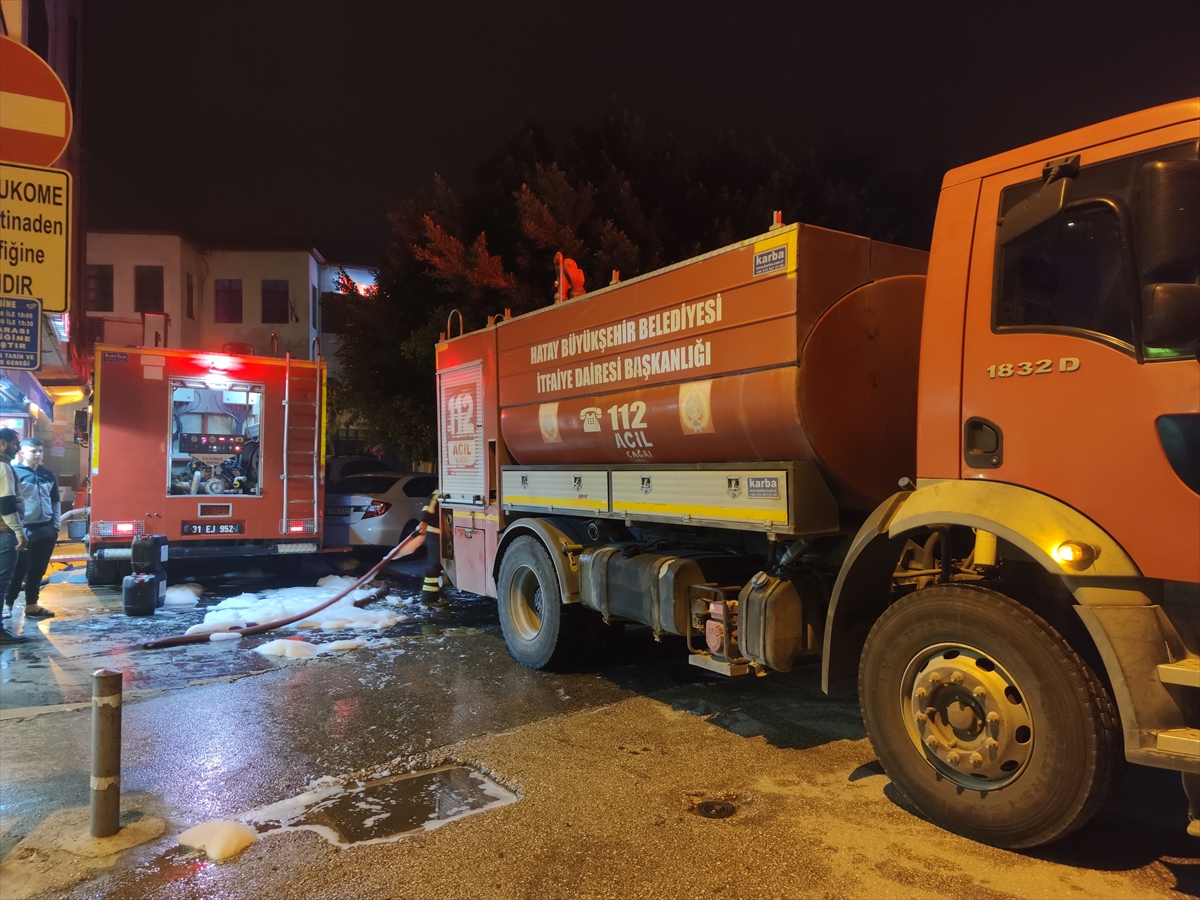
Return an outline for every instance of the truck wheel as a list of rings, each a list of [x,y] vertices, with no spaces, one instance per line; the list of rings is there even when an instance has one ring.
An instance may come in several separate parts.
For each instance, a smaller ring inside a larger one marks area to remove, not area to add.
[[[124,573],[122,571],[122,560],[105,560],[89,559],[86,565],[86,579],[89,586],[112,586],[119,585],[122,581]]]
[[[1054,841],[1085,823],[1107,800],[1122,761],[1117,718],[1104,686],[1060,635],[1042,619],[1004,595],[977,587],[942,585],[920,590],[892,605],[872,627],[860,661],[859,684],[860,702],[868,736],[884,768],[897,787],[935,824],[978,841],[1006,848],[1026,848]]]
[[[518,662],[535,669],[561,666],[573,655],[584,631],[583,609],[577,604],[563,605],[554,565],[543,545],[534,536],[526,535],[515,539],[503,555],[498,580],[498,605],[500,622],[509,652]]]

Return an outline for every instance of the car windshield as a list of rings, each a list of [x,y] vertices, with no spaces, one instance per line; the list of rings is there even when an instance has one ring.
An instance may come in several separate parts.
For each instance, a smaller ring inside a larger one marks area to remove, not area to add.
[[[341,479],[328,486],[328,493],[343,494],[357,493],[362,494],[381,494],[386,492],[398,481],[401,476],[373,475],[361,475]]]

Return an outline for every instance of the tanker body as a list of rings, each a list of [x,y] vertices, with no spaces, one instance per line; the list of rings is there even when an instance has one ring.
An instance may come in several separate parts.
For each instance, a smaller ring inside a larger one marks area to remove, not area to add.
[[[1200,335],[1200,102],[1193,100],[1125,116],[954,170],[945,176],[930,254],[806,225],[778,225],[759,237],[437,344],[442,564],[458,588],[496,597],[505,640],[514,658],[537,669],[577,657],[591,617],[648,624],[657,637],[676,635],[690,663],[722,675],[765,674],[820,660],[824,682],[857,676],[866,730],[889,776],[932,821],[980,841],[1013,848],[1045,844],[1082,825],[1103,802],[1123,759],[1200,776]]]
[[[914,472],[917,368],[926,253],[810,226],[791,225],[764,236],[512,321],[501,324],[496,333],[501,436],[514,461],[521,465],[650,466],[795,461],[821,471],[846,506],[868,510],[894,491],[897,478]],[[521,505],[519,490],[505,491],[506,504]]]

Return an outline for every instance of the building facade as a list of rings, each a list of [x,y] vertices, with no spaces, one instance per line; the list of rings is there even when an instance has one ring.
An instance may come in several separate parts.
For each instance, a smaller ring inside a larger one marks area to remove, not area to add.
[[[81,455],[74,439],[73,412],[86,406],[84,387],[91,368],[82,348],[82,335],[77,327],[79,303],[85,258],[82,152],[82,80],[83,0],[0,0],[0,34],[33,50],[53,69],[67,91],[74,115],[69,143],[52,167],[70,172],[71,184],[69,311],[64,314],[43,314],[40,368],[36,371],[0,370],[0,427],[13,427],[23,437],[37,436],[46,442],[46,464],[68,488],[81,481]]]
[[[250,249],[207,247],[181,234],[89,231],[83,305],[88,347],[100,343],[133,346],[140,345],[246,353],[311,359],[315,356],[320,328],[320,288],[325,261],[316,249]]]

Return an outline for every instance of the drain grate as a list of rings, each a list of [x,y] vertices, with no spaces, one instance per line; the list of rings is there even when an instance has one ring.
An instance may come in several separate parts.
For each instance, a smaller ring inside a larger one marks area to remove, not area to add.
[[[513,802],[516,797],[472,769],[459,766],[378,779],[353,788],[336,790],[312,799],[300,808],[282,809],[283,815],[270,815],[280,804],[260,811],[268,815],[254,819],[260,831],[305,828],[323,833],[342,845],[381,840],[421,831],[486,808]]]
[[[720,800],[707,800],[696,804],[695,811],[702,817],[713,819],[722,819],[732,817],[736,812],[736,807],[732,804],[728,802]]]

